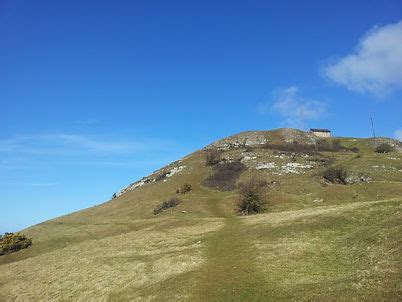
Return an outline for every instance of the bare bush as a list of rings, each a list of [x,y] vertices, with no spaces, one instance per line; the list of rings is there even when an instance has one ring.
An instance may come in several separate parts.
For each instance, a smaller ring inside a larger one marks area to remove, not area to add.
[[[346,170],[342,167],[331,167],[327,169],[321,175],[328,181],[335,184],[342,184],[346,185],[347,183],[346,179],[347,179],[348,174]]]
[[[155,208],[153,211],[153,214],[156,215],[169,208],[176,207],[180,202],[180,200],[178,198],[174,197],[166,201],[165,201],[156,207]]]
[[[381,143],[383,144],[378,145],[375,150],[376,153],[386,153],[393,152],[394,150],[394,148],[390,145],[386,143]]]
[[[266,201],[265,194],[265,189],[267,185],[267,182],[254,178],[252,178],[246,182],[239,184],[238,210],[240,214],[246,215],[255,214],[263,212]]]
[[[222,151],[221,151],[218,149],[210,149],[206,151],[205,164],[207,166],[212,166],[217,164],[221,161],[221,157]]]
[[[214,171],[212,175],[207,178],[203,181],[203,185],[216,189],[223,191],[230,191],[236,189],[236,181],[243,171],[245,171],[247,167],[239,161],[223,163],[214,166]]]
[[[191,191],[192,189],[192,188],[191,184],[186,183],[184,184],[183,184],[180,188],[176,190],[176,194],[177,193],[185,194]]]

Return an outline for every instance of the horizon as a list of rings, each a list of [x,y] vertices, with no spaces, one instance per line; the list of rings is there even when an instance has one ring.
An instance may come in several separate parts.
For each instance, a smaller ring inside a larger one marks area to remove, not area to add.
[[[17,231],[37,223],[105,202],[119,189],[163,166],[207,145],[215,140],[252,129],[265,130],[287,127],[298,128],[329,128],[336,137],[372,138],[371,116],[378,137],[387,137],[402,140],[402,2],[395,0],[321,3],[321,1],[241,4],[225,1],[218,3],[210,1],[195,4],[178,1],[135,3],[124,1],[115,4],[96,1],[45,1],[38,3],[6,0],[0,3],[0,35],[4,46],[0,48],[1,80],[0,100],[4,110],[0,126],[0,188],[3,193],[1,198],[0,233]]]

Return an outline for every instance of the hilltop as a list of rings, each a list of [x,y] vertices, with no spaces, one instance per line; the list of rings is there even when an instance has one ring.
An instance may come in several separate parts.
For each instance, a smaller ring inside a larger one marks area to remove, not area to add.
[[[270,131],[248,131],[217,141],[130,184],[118,192],[106,203],[32,226],[22,232],[32,239],[32,245],[26,249],[0,257],[0,300],[135,300],[158,301],[164,300],[229,301],[304,300],[402,300],[402,250],[402,143],[388,138],[347,138],[341,137],[321,139],[308,132],[292,129],[279,129]],[[252,215],[238,215],[238,184],[251,178],[259,178],[267,184],[265,209],[263,213]],[[346,170],[342,182],[332,181],[324,175],[329,168]],[[379,153],[374,150],[384,142],[394,149],[388,153]],[[208,165],[207,156],[213,152],[215,157]],[[186,192],[180,193],[185,184],[192,186]]]

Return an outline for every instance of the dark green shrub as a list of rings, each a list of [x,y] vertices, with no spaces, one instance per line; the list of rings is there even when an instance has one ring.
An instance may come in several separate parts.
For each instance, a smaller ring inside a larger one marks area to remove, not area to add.
[[[0,255],[3,255],[21,250],[26,248],[32,244],[32,240],[28,238],[23,234],[19,233],[5,233],[4,235],[0,237]]]
[[[386,143],[384,143],[380,144],[380,145],[376,147],[375,152],[378,153],[386,153],[393,152],[394,150],[394,148],[390,145]]]
[[[213,168],[213,174],[204,180],[202,184],[208,187],[223,191],[230,191],[236,189],[236,181],[243,171],[245,171],[247,167],[239,161],[232,162],[227,162],[216,165]]]
[[[191,191],[192,189],[192,188],[191,184],[186,183],[184,184],[183,184],[180,188],[176,190],[176,194],[177,193],[185,194]]]
[[[206,151],[205,165],[208,166],[212,166],[217,164],[221,161],[221,157],[222,151],[221,151],[217,149],[210,149]]]
[[[346,185],[347,183],[346,179],[347,179],[348,174],[346,170],[342,167],[331,167],[327,169],[322,173],[323,178],[332,183],[337,184],[342,184]]]
[[[180,202],[181,201],[177,198],[173,197],[166,201],[165,201],[153,209],[153,214],[156,215],[169,208],[176,207]]]
[[[253,178],[248,181],[240,184],[239,185],[238,210],[240,214],[246,215],[255,214],[263,212],[266,200],[265,195],[265,188],[267,184],[265,181],[260,180]]]

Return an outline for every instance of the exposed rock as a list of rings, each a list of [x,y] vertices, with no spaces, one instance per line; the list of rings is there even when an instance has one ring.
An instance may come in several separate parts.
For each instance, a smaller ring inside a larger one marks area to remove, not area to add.
[[[294,142],[306,144],[314,144],[319,138],[312,133],[310,132],[305,132],[297,129],[289,128],[282,128],[274,131],[272,132],[276,132],[276,133],[281,136],[283,142],[290,143],[294,143]]]
[[[268,163],[263,163],[257,164],[256,168],[257,170],[268,169],[272,169],[277,167],[278,166],[274,163],[272,162]]]
[[[256,146],[266,144],[269,140],[265,131],[251,131],[249,132],[245,132],[223,139],[217,141],[207,146],[205,149],[217,148],[226,151],[232,149],[249,146]]]
[[[249,155],[245,155],[241,160],[242,164],[243,163],[257,159],[257,156],[255,154],[251,154]]]
[[[402,152],[402,142],[398,140],[389,138],[381,137],[377,138],[373,138],[369,139],[369,145],[370,145],[375,148],[382,144],[388,144],[394,148],[396,152]]]
[[[287,173],[300,174],[304,173],[306,172],[299,170],[302,169],[309,169],[313,168],[313,166],[309,164],[305,164],[305,165],[298,163],[291,162],[293,163],[288,163],[284,165],[282,165],[281,170],[281,172],[287,174]]]
[[[346,178],[345,182],[348,184],[352,184],[364,182],[366,183],[370,181],[371,179],[372,178],[362,175],[350,175]]]
[[[169,178],[178,173],[182,172],[185,168],[187,166],[178,166],[180,167],[175,167],[166,174],[166,177]]]
[[[113,194],[112,198],[116,198],[129,191],[131,191],[143,186],[148,183],[154,182],[162,180],[165,182],[168,180],[165,178],[169,178],[176,174],[177,174],[183,171],[186,167],[185,165],[181,166],[173,166],[173,168],[170,164],[168,167],[155,171],[152,175],[145,177],[140,180],[133,183],[123,188],[119,191]],[[177,165],[177,162],[173,163]]]

